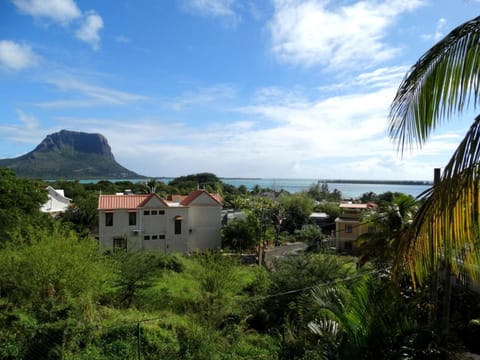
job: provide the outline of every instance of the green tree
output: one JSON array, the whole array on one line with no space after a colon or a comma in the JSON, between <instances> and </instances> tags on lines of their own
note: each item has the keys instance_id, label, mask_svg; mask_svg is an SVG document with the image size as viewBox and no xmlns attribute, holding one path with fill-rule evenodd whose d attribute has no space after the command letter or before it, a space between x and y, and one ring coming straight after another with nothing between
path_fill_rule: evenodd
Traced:
<instances>
[{"instance_id":1,"label":"green tree","mask_svg":"<svg viewBox=\"0 0 480 360\"><path fill-rule=\"evenodd\" d=\"M312 291L313 303L305 310L313 320L308 323L309 329L319 337L316 345L308 354L311 359L313 354L322 359L438 359L439 354L430 331L422 326L421 297L414 298L409 294L401 293L398 287L393 284L388 277L379 277L376 271L358 274L350 279L325 286L315 287Z\"/></svg>"},{"instance_id":2,"label":"green tree","mask_svg":"<svg viewBox=\"0 0 480 360\"><path fill-rule=\"evenodd\" d=\"M258 221L254 218L252 213L249 213L246 220L235 220L230 222L222 228L222 247L236 251L253 250L257 244L258 226Z\"/></svg>"},{"instance_id":3,"label":"green tree","mask_svg":"<svg viewBox=\"0 0 480 360\"><path fill-rule=\"evenodd\" d=\"M41 205L46 202L48 198L45 190L41 187L39 182L17 177L12 170L4 168L0 168L0 209L17 209L26 214L32 215L37 213Z\"/></svg>"},{"instance_id":4,"label":"green tree","mask_svg":"<svg viewBox=\"0 0 480 360\"><path fill-rule=\"evenodd\" d=\"M16 344L10 358L60 359L62 350L78 348L78 339L75 335L98 319L97 304L105 290L109 269L101 259L96 242L90 239L79 239L74 232L67 232L58 226L52 230L48 228L36 228L31 230L35 234L30 243L8 244L0 253L0 301L2 308L0 319L0 337L4 342ZM7 352L11 347L5 347Z\"/></svg>"},{"instance_id":5,"label":"green tree","mask_svg":"<svg viewBox=\"0 0 480 360\"><path fill-rule=\"evenodd\" d=\"M51 218L47 215L40 212L41 205L45 203L48 198L46 190L39 182L17 177L12 170L4 168L0 168L0 244L4 244L10 241L21 242L29 241L33 233L27 229L51 225Z\"/></svg>"},{"instance_id":6,"label":"green tree","mask_svg":"<svg viewBox=\"0 0 480 360\"><path fill-rule=\"evenodd\" d=\"M440 264L444 267L443 309L441 326L442 344L445 349L448 345L451 302L451 273L459 276L463 273L475 280L479 279L480 253L480 239L479 235L480 211L479 165L480 161L480 116L477 116L432 188L424 194L425 200L413 221L400 246L394 269L395 275L407 267L414 281L422 282L428 275L433 274L432 289L432 302L435 309L438 283L436 278ZM439 124L465 111L472 102L475 108L480 98L478 87L480 76L480 58L479 54L480 32L480 16L457 27L425 53L410 70L401 83L391 107L389 132L391 137L396 140L401 151L416 144L421 147Z\"/></svg>"},{"instance_id":7,"label":"green tree","mask_svg":"<svg viewBox=\"0 0 480 360\"><path fill-rule=\"evenodd\" d=\"M412 196L398 193L393 197L392 202L380 201L380 205L375 212L368 214L364 220L373 231L360 235L356 240L359 250L359 264L363 265L367 262L372 262L378 269L390 268L397 253L401 238L408 227L417 209L417 204Z\"/></svg>"},{"instance_id":8,"label":"green tree","mask_svg":"<svg viewBox=\"0 0 480 360\"><path fill-rule=\"evenodd\" d=\"M82 194L77 194L74 200L65 213L60 216L61 221L65 224L69 224L80 236L89 236L98 232L98 196L96 192L90 191L86 191Z\"/></svg>"},{"instance_id":9,"label":"green tree","mask_svg":"<svg viewBox=\"0 0 480 360\"><path fill-rule=\"evenodd\" d=\"M256 228L256 232L255 234L259 244L263 242L263 246L268 241L267 237L269 228L272 226L271 218L272 220L272 214L275 210L276 204L272 199L268 197L255 196L251 196L244 199L242 205L244 210L247 214L247 221L249 222L250 226Z\"/></svg>"},{"instance_id":10,"label":"green tree","mask_svg":"<svg viewBox=\"0 0 480 360\"><path fill-rule=\"evenodd\" d=\"M287 194L282 194L278 200L279 205L284 208L284 213L285 217L282 223L282 229L292 234L293 234L295 230L300 229L303 225L308 223L309 217L313 211L314 205L312 198L304 194L295 194L291 195Z\"/></svg>"},{"instance_id":11,"label":"green tree","mask_svg":"<svg viewBox=\"0 0 480 360\"><path fill-rule=\"evenodd\" d=\"M474 279L478 278L477 269L480 264L480 244L478 234L480 219L480 193L478 183L479 176L478 165L480 158L479 136L480 126L480 117L477 117L445 168L439 180L430 191L424 194L426 201L418 212L398 253L396 270L401 270L406 263L411 273L421 280L432 271L436 271L440 257L449 262L452 270L456 275L465 270ZM389 131L390 136L396 140L401 151L416 144L422 146L438 125L467 109L473 98L473 105L477 105L480 95L477 85L480 79L480 58L479 53L480 31L480 16L457 27L425 53L412 67L401 83L391 107ZM454 256L462 261L449 261Z\"/></svg>"},{"instance_id":12,"label":"green tree","mask_svg":"<svg viewBox=\"0 0 480 360\"><path fill-rule=\"evenodd\" d=\"M193 191L198 188L203 188L209 191L215 192L222 189L222 183L220 179L214 174L205 172L206 173L200 173L183 176L175 178L171 181L170 181L169 185L178 188L181 192L185 193L189 193Z\"/></svg>"},{"instance_id":13,"label":"green tree","mask_svg":"<svg viewBox=\"0 0 480 360\"><path fill-rule=\"evenodd\" d=\"M327 183L322 183L321 185L319 182L311 185L307 193L309 196L318 201L340 201L342 197L341 192L337 189L330 191Z\"/></svg>"},{"instance_id":14,"label":"green tree","mask_svg":"<svg viewBox=\"0 0 480 360\"><path fill-rule=\"evenodd\" d=\"M302 241L312 246L314 245L320 248L321 242L326 236L322 232L321 228L317 225L311 224L303 225L301 229L296 230L294 234L297 241Z\"/></svg>"},{"instance_id":15,"label":"green tree","mask_svg":"<svg viewBox=\"0 0 480 360\"><path fill-rule=\"evenodd\" d=\"M234 260L228 257L223 256L220 252L214 251L210 251L196 255L196 260L200 266L196 274L196 278L200 289L201 297L196 304L194 311L197 316L199 321L203 323L210 329L217 329L222 323L226 321L228 315L232 314L235 310L233 294L238 293L240 289L238 281L239 274Z\"/></svg>"},{"instance_id":16,"label":"green tree","mask_svg":"<svg viewBox=\"0 0 480 360\"><path fill-rule=\"evenodd\" d=\"M273 263L275 270L270 273L270 281L271 285L270 292L273 296L267 297L263 304L264 314L260 310L256 316L262 316L264 325L271 332L276 332L282 345L282 352L281 359L301 359L305 353L315 342L315 338L308 329L308 323L314 320L316 315L312 308L315 302L310 293L310 289L317 285L337 282L356 274L355 265L351 258L344 258L326 254L308 254L276 259Z\"/></svg>"},{"instance_id":17,"label":"green tree","mask_svg":"<svg viewBox=\"0 0 480 360\"><path fill-rule=\"evenodd\" d=\"M282 225L286 217L286 212L285 208L278 203L276 203L273 207L272 209L271 216L273 226L275 230L275 235L274 242L275 246L281 245L280 244L280 233L282 229Z\"/></svg>"},{"instance_id":18,"label":"green tree","mask_svg":"<svg viewBox=\"0 0 480 360\"><path fill-rule=\"evenodd\" d=\"M167 260L171 258L169 255L161 254L157 252L139 251L125 252L117 252L112 255L113 267L115 273L115 277L113 282L117 292L119 303L126 307L130 307L143 290L147 289L152 286L160 273L168 267L172 267L173 263L169 264Z\"/></svg>"}]
</instances>

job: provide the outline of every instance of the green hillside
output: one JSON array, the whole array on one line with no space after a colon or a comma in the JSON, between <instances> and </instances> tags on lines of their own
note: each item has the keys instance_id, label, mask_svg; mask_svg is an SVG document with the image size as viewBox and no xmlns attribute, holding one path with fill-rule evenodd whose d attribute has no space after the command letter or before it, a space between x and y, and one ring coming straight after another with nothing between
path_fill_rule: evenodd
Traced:
<instances>
[{"instance_id":1,"label":"green hillside","mask_svg":"<svg viewBox=\"0 0 480 360\"><path fill-rule=\"evenodd\" d=\"M0 160L0 167L6 167L12 169L18 176L30 178L45 179L111 179L142 178L143 176L127 169L116 162L106 138L102 135L63 130L56 133L48 135L34 150L17 158Z\"/></svg>"}]
</instances>

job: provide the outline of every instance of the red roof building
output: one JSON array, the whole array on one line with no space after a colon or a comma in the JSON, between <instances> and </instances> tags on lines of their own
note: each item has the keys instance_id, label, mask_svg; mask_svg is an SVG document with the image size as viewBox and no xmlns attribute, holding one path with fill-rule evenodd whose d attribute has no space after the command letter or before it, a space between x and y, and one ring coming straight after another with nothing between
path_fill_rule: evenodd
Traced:
<instances>
[{"instance_id":1,"label":"red roof building","mask_svg":"<svg viewBox=\"0 0 480 360\"><path fill-rule=\"evenodd\" d=\"M171 196L167 201L156 194L132 194L100 195L98 200L100 245L106 249L141 249L168 252L180 252L185 253L195 251L220 248L221 244L220 234L222 201L218 194L211 194L204 190L197 190L186 196Z\"/></svg>"}]
</instances>

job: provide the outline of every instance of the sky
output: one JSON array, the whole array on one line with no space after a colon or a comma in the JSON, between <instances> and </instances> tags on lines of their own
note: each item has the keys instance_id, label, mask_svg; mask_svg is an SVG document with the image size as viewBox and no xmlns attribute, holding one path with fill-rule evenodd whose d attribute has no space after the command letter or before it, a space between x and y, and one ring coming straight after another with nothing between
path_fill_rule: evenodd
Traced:
<instances>
[{"instance_id":1,"label":"sky","mask_svg":"<svg viewBox=\"0 0 480 360\"><path fill-rule=\"evenodd\" d=\"M424 147L400 153L388 133L388 112L396 91L404 75L422 54L457 26L480 14L480 2L475 0L102 0L2 0L0 6L0 159L13 158L31 151L48 135L63 129L101 134L107 138L117 162L131 170L148 177L173 177L210 171L220 177L291 178L317 179L433 180L433 169L445 166L473 120L475 113L469 112L438 127Z\"/></svg>"}]
</instances>

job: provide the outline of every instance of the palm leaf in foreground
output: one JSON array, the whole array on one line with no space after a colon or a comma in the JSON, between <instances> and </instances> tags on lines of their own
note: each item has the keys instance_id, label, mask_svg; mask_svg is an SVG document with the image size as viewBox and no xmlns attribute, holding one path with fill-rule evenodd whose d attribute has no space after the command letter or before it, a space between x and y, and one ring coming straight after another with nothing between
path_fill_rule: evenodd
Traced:
<instances>
[{"instance_id":1,"label":"palm leaf in foreground","mask_svg":"<svg viewBox=\"0 0 480 360\"><path fill-rule=\"evenodd\" d=\"M479 175L480 165L480 116L478 116L446 166L439 182L422 195L425 199L413 222L403 237L394 267L394 273L397 274L406 267L413 277L420 281L432 270L437 269L439 260L449 262L455 274L466 273L474 280L478 278L478 273L480 262L480 243L479 239L480 207Z\"/></svg>"},{"instance_id":2,"label":"palm leaf in foreground","mask_svg":"<svg viewBox=\"0 0 480 360\"><path fill-rule=\"evenodd\" d=\"M449 119L453 113L459 113L470 104L472 98L474 107L478 103L480 91L480 17L476 17L452 30L446 37L435 45L422 56L406 75L401 84L391 107L390 115L389 134L391 138L398 140L398 147L402 152L407 145L411 148L413 144L423 145L432 130L443 120Z\"/></svg>"}]
</instances>

